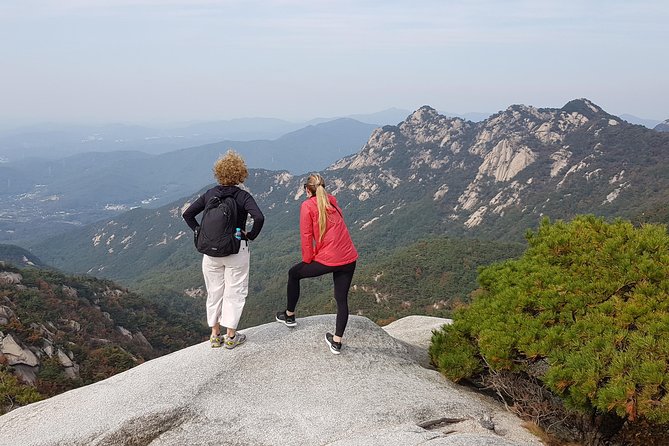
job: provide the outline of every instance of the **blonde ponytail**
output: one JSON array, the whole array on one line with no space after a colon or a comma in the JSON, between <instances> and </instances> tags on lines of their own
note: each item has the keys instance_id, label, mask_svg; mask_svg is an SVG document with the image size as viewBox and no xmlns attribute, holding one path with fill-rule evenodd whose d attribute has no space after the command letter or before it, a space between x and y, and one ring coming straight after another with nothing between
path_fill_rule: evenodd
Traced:
<instances>
[{"instance_id":1,"label":"blonde ponytail","mask_svg":"<svg viewBox=\"0 0 669 446\"><path fill-rule=\"evenodd\" d=\"M327 228L327 209L332 207L330 204L325 187L325 180L318 174L310 174L305 185L313 195L315 195L317 199L317 205L319 213L318 221L319 227L319 241L322 241Z\"/></svg>"}]
</instances>

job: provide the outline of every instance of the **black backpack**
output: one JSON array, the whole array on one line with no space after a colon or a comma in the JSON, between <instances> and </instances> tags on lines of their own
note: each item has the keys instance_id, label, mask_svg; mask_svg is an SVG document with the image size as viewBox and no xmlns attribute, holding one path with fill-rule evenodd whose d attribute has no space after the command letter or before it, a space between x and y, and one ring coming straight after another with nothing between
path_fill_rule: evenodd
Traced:
<instances>
[{"instance_id":1,"label":"black backpack","mask_svg":"<svg viewBox=\"0 0 669 446\"><path fill-rule=\"evenodd\" d=\"M224 257L239 252L241 241L235 237L235 231L237 223L238 208L234 196L229 196L223 197L215 196L210 198L205 207L201 221L199 230L195 232L195 245L197 250L201 253L214 257Z\"/></svg>"}]
</instances>

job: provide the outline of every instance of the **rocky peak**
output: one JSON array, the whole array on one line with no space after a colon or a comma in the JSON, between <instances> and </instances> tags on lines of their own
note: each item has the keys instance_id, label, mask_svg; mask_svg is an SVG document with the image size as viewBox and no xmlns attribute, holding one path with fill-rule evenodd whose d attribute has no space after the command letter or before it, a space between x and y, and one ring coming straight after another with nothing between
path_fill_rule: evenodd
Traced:
<instances>
[{"instance_id":1,"label":"rocky peak","mask_svg":"<svg viewBox=\"0 0 669 446\"><path fill-rule=\"evenodd\" d=\"M429 106L424 106L411 114L397 126L386 126L376 129L371 135L368 141L358 154L345 158L331 166L330 169L337 169L346 168L356 170L373 166L379 167L388 163L399 154L407 154L406 148L410 148L416 145L433 145L437 147L449 147L454 153L459 150L460 144L453 145L451 144L468 131L474 127L474 123L457 118L449 118L440 114L433 108Z\"/></svg>"},{"instance_id":2,"label":"rocky peak","mask_svg":"<svg viewBox=\"0 0 669 446\"><path fill-rule=\"evenodd\" d=\"M562 110L558 109L538 108L521 104L517 104L509 107L505 110L494 115L481 123L481 126L488 129L495 127L501 127L506 131L524 132L531 131L537 127L550 123L559 119L563 115Z\"/></svg>"},{"instance_id":3,"label":"rocky peak","mask_svg":"<svg viewBox=\"0 0 669 446\"><path fill-rule=\"evenodd\" d=\"M589 100L584 98L583 98L570 101L561 108L561 110L568 113L572 113L576 112L588 118L589 119L593 119L599 115L606 114L603 109Z\"/></svg>"},{"instance_id":4,"label":"rocky peak","mask_svg":"<svg viewBox=\"0 0 669 446\"><path fill-rule=\"evenodd\" d=\"M424 105L417 110L412 113L404 122L416 124L423 123L437 118L440 116L437 110L427 105Z\"/></svg>"},{"instance_id":5,"label":"rocky peak","mask_svg":"<svg viewBox=\"0 0 669 446\"><path fill-rule=\"evenodd\" d=\"M504 114L510 114L515 116L522 115L528 115L537 116L539 112L537 108L533 106L529 106L524 104L513 104L505 110Z\"/></svg>"},{"instance_id":6,"label":"rocky peak","mask_svg":"<svg viewBox=\"0 0 669 446\"><path fill-rule=\"evenodd\" d=\"M423 106L410 115L405 121L399 124L399 132L406 138L420 144L437 144L443 147L450 141L456 137L464 133L467 129L472 127L472 124L460 118L449 118L438 113L434 108L427 106Z\"/></svg>"},{"instance_id":7,"label":"rocky peak","mask_svg":"<svg viewBox=\"0 0 669 446\"><path fill-rule=\"evenodd\" d=\"M573 100L562 109L540 108L519 104L513 105L478 124L478 132L474 142L469 149L470 153L484 157L489 151L503 140L509 141L515 144L519 141L532 137L545 144L553 144L563 142L568 135L590 122L593 117L610 117L606 125L616 125L620 123L587 99Z\"/></svg>"}]
</instances>

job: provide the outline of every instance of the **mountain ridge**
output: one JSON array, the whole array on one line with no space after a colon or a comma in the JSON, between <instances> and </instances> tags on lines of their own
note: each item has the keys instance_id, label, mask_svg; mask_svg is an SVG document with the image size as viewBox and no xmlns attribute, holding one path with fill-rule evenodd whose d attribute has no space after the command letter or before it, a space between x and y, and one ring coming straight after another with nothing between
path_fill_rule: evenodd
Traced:
<instances>
[{"instance_id":1,"label":"mountain ridge","mask_svg":"<svg viewBox=\"0 0 669 446\"><path fill-rule=\"evenodd\" d=\"M28 250L15 245L4 244L0 244L0 262L4 262L22 267L38 267L43 268L47 266L37 257Z\"/></svg>"},{"instance_id":2,"label":"mountain ridge","mask_svg":"<svg viewBox=\"0 0 669 446\"><path fill-rule=\"evenodd\" d=\"M480 123L445 117L429 106L418 109L397 126L376 128L360 151L340 159L324 171L329 191L335 195L344 208L353 233L393 227L398 219L408 219L414 231L517 241L522 240L525 230L534 226L540 217L565 218L581 213L595 212L604 216L633 218L665 201L669 184L666 154L669 150L669 135L629 124L608 114L588 100L570 101L563 109L543 109L519 105L511 106ZM303 198L302 177L288 172L253 169L246 185L268 216L267 220L279 230L294 229L295 224L289 217ZM167 244L186 235L178 213L193 196L169 204L163 212L170 212L174 221L166 235ZM132 235L132 231L111 241L111 246ZM149 220L152 210L137 211ZM50 250L54 254L59 248L57 242ZM124 246L117 246L114 252L123 252ZM136 232L150 234L147 227ZM411 215L424 215L416 221ZM647 190L658 191L649 196Z\"/></svg>"},{"instance_id":3,"label":"mountain ridge","mask_svg":"<svg viewBox=\"0 0 669 446\"><path fill-rule=\"evenodd\" d=\"M355 202L372 199L383 189L385 196L397 195L397 187L416 189L416 194L425 198L426 191L419 181L438 181L433 198L452 210L444 218L467 223L457 231L468 232L486 219L494 219L517 208L520 201L528 201L535 214L561 208L596 209L608 207L604 215L618 215L631 218L645 209L626 209L632 200L618 199L632 192L636 184L623 180L631 174L640 180L634 195L640 195L641 184L651 190L656 189L647 179L643 169L651 169L653 175L663 177L657 170L665 164L657 152L667 142L662 136L609 114L586 98L567 102L561 109L540 108L516 104L478 123L444 116L431 107L418 109L397 125L378 128L369 135L363 126L360 132L367 141L359 151L346 156L335 146L314 142L301 149L299 157L313 164L313 153L326 152L334 161L324 171L333 176L332 181L347 185L343 190L336 186L333 190L347 194L357 219L362 217L366 206ZM136 159L119 162L118 168L123 174L110 177L92 170L87 180L64 180L70 187L63 197L58 190L41 190L34 193L34 198L21 198L15 206L25 206L30 200L38 201L50 213L86 201L87 188L92 187L97 201L87 215L71 214L69 219L86 223L133 206L157 206L204 186L202 179L210 177L210 164L223 147L213 145L165 154L153 167L153 173L140 175ZM267 206L276 206L299 195L297 173L283 174L280 169L274 176L293 179L292 190L280 197L276 189L269 193L261 186L260 194L275 198ZM593 190L588 204L580 203L582 193L562 193L567 183L581 182L580 189ZM321 134L328 141L337 132L335 123ZM264 162L276 162L281 156L273 156L265 150L262 156ZM661 192L655 197L645 197L640 204L653 199L658 203L666 196ZM655 161L644 156L637 161L628 157L634 152L645 153ZM445 221L437 226L450 229L455 226ZM621 163L620 169L613 173L613 162ZM605 183L600 175L607 175L611 185ZM623 164L631 166L636 172L626 171ZM359 222L366 224L381 214ZM395 205L401 205L402 199L396 196ZM544 196L542 203L532 197ZM520 207L519 214L529 214ZM528 227L535 222L526 220Z\"/></svg>"},{"instance_id":4,"label":"mountain ridge","mask_svg":"<svg viewBox=\"0 0 669 446\"><path fill-rule=\"evenodd\" d=\"M410 111L397 108L390 108L374 113L346 115L312 119L302 122L269 117L247 117L219 120L203 120L161 125L146 125L127 123L89 124L70 124L46 123L26 125L0 130L0 162L17 160L25 158L45 157L52 159L90 151L114 151L137 150L152 154L158 154L183 148L213 143L224 140L237 141L272 140L305 127L345 118L352 119L377 126L400 122Z\"/></svg>"}]
</instances>

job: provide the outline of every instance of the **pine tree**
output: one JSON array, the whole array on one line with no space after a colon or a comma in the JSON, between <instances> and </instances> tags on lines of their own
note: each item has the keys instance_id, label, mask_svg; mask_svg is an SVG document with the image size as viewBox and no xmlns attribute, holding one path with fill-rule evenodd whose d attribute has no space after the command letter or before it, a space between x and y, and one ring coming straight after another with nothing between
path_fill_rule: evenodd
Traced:
<instances>
[{"instance_id":1,"label":"pine tree","mask_svg":"<svg viewBox=\"0 0 669 446\"><path fill-rule=\"evenodd\" d=\"M563 399L566 405L583 413L610 413L631 421L641 418L657 423L669 422L669 246L669 235L663 225L645 225L638 227L620 220L610 223L592 216L580 216L569 222L543 220L538 230L527 234L529 247L521 258L496 264L481 270L479 276L480 289L472 304L455 315L455 323L435 333L430 351L432 359L442 373L456 381L498 372L536 375L537 365L548 364L539 377L545 386Z\"/></svg>"}]
</instances>

